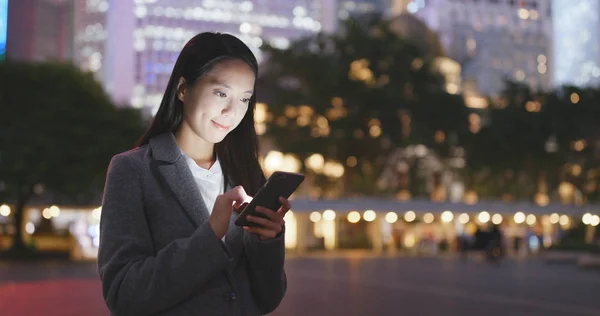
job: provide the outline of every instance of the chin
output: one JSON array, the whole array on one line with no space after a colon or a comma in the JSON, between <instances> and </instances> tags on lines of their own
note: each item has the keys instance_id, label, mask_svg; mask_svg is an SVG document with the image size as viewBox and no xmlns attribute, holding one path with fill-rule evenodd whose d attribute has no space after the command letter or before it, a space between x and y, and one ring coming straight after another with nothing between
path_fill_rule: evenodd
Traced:
<instances>
[{"instance_id":1,"label":"chin","mask_svg":"<svg viewBox=\"0 0 600 316\"><path fill-rule=\"evenodd\" d=\"M228 133L216 132L210 132L206 137L202 137L202 138L211 143L216 144L221 142L226 137Z\"/></svg>"}]
</instances>

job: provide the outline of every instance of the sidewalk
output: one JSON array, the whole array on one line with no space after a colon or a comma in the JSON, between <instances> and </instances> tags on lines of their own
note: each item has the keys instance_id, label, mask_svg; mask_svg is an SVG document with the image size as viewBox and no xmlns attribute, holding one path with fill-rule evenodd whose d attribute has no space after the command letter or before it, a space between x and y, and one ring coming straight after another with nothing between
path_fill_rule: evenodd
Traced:
<instances>
[{"instance_id":1,"label":"sidewalk","mask_svg":"<svg viewBox=\"0 0 600 316\"><path fill-rule=\"evenodd\" d=\"M0 315L7 316L36 316L40 315L53 316L105 316L110 314L104 303L102 297L101 286L98 278L78 278L76 279L63 279L43 281L11 282L0 284Z\"/></svg>"}]
</instances>

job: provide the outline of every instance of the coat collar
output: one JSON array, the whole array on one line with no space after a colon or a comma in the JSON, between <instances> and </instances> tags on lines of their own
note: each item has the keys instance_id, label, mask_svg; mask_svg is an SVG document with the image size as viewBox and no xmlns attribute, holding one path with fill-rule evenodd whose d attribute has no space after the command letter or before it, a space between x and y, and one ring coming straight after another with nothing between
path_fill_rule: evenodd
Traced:
<instances>
[{"instance_id":1,"label":"coat collar","mask_svg":"<svg viewBox=\"0 0 600 316\"><path fill-rule=\"evenodd\" d=\"M181 152L178 145L177 145L175 137L173 133L167 132L154 137L149 140L149 145L151 148L153 156L153 159L173 164L177 162L182 157Z\"/></svg>"}]
</instances>

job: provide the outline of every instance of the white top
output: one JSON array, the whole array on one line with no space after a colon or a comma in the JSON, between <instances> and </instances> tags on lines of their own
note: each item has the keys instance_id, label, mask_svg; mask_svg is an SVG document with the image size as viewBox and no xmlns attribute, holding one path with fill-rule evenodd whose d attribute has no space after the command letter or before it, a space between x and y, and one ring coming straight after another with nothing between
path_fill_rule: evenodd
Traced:
<instances>
[{"instance_id":1,"label":"white top","mask_svg":"<svg viewBox=\"0 0 600 316\"><path fill-rule=\"evenodd\" d=\"M200 167L191 157L182 152L182 154L188 165L198 187L204 202L209 213L212 213L213 207L217 196L224 193L224 177L218 158L209 170Z\"/></svg>"}]
</instances>

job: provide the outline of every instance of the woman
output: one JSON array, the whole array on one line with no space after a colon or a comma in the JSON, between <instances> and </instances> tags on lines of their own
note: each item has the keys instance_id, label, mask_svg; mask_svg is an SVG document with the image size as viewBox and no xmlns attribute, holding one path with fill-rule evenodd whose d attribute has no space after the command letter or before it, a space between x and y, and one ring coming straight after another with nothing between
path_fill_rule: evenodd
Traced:
<instances>
[{"instance_id":1,"label":"woman","mask_svg":"<svg viewBox=\"0 0 600 316\"><path fill-rule=\"evenodd\" d=\"M257 209L269 218L249 218L261 226L240 228L233 224L237 215L236 210L254 194L265 181L258 161L257 144L253 115L255 104L254 86L257 73L257 61L246 45L231 35L215 33L200 33L187 43L178 58L159 109L148 131L142 138L139 148L114 156L109 166L103 200L98 263L105 301L114 315L256 315L269 313L278 306L285 293L283 218L290 205L286 199L281 199L283 206L280 210Z\"/></svg>"}]
</instances>

